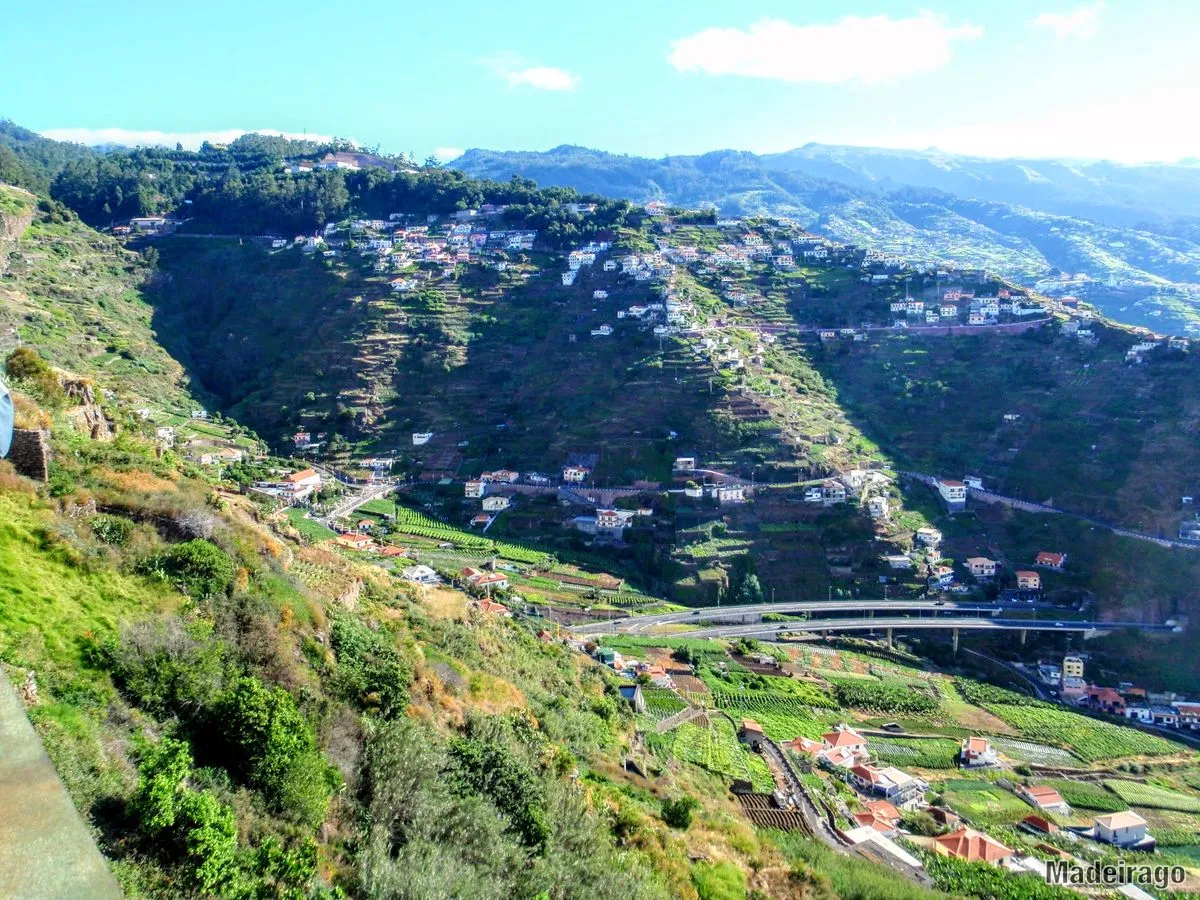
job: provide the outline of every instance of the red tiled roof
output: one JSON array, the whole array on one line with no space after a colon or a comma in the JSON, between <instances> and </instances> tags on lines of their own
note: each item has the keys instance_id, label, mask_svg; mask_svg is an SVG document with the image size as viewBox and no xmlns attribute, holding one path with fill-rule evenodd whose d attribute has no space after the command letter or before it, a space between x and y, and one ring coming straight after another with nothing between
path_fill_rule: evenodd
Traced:
<instances>
[{"instance_id":1,"label":"red tiled roof","mask_svg":"<svg viewBox=\"0 0 1200 900\"><path fill-rule=\"evenodd\" d=\"M285 476L284 481L290 483L296 483L318 475L313 469L306 469L301 471Z\"/></svg>"},{"instance_id":2,"label":"red tiled roof","mask_svg":"<svg viewBox=\"0 0 1200 900\"><path fill-rule=\"evenodd\" d=\"M846 747L853 746L865 743L864 739L856 733L847 729L827 733L822 735L822 741L833 747Z\"/></svg>"},{"instance_id":3,"label":"red tiled roof","mask_svg":"<svg viewBox=\"0 0 1200 900\"><path fill-rule=\"evenodd\" d=\"M988 748L988 741L982 737L970 737L968 740L968 752L977 753L984 753Z\"/></svg>"},{"instance_id":4,"label":"red tiled roof","mask_svg":"<svg viewBox=\"0 0 1200 900\"><path fill-rule=\"evenodd\" d=\"M1037 554L1036 561L1037 565L1059 566L1063 564L1064 559L1064 555L1060 553L1042 551Z\"/></svg>"},{"instance_id":5,"label":"red tiled roof","mask_svg":"<svg viewBox=\"0 0 1200 900\"><path fill-rule=\"evenodd\" d=\"M894 822L900 819L901 815L899 811L893 804L886 800L876 800L865 803L865 806L867 810L880 817Z\"/></svg>"},{"instance_id":6,"label":"red tiled roof","mask_svg":"<svg viewBox=\"0 0 1200 900\"><path fill-rule=\"evenodd\" d=\"M873 828L880 833L888 833L895 830L895 822L887 820L871 812L860 812L853 815L854 820L861 826L868 826Z\"/></svg>"},{"instance_id":7,"label":"red tiled roof","mask_svg":"<svg viewBox=\"0 0 1200 900\"><path fill-rule=\"evenodd\" d=\"M943 852L955 857L969 861L983 861L995 863L1013 855L1013 851L989 836L969 828L964 828L954 832L934 838L936 846Z\"/></svg>"},{"instance_id":8,"label":"red tiled roof","mask_svg":"<svg viewBox=\"0 0 1200 900\"><path fill-rule=\"evenodd\" d=\"M1060 829L1056 824L1041 816L1035 815L1029 815L1022 820L1024 824L1028 825L1042 832L1050 834L1058 832Z\"/></svg>"},{"instance_id":9,"label":"red tiled roof","mask_svg":"<svg viewBox=\"0 0 1200 900\"><path fill-rule=\"evenodd\" d=\"M1033 800L1040 806L1047 806L1061 804L1064 802L1060 793L1055 789L1048 786L1041 785L1039 786L1029 786L1024 788L1024 792L1029 798Z\"/></svg>"}]
</instances>

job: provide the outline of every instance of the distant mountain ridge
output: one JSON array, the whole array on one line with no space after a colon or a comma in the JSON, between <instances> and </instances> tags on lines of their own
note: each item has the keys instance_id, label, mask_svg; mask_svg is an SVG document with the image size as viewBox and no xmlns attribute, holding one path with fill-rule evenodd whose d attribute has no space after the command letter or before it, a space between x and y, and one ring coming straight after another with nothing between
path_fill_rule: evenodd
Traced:
<instances>
[{"instance_id":1,"label":"distant mountain ridge","mask_svg":"<svg viewBox=\"0 0 1200 900\"><path fill-rule=\"evenodd\" d=\"M565 145L543 152L469 150L448 165L474 176L506 181L515 174L552 185L640 201L660 199L690 207L712 202L726 215L787 214L814 231L911 259L976 266L1029 282L1062 272L1082 273L1097 281L1087 298L1118 319L1167 331L1200 331L1200 214L1200 167L1191 161L1173 165L1126 166L1114 163L1049 160L993 160L929 151L904 151L811 144L785 153L765 155L733 150L649 159Z\"/></svg>"},{"instance_id":2,"label":"distant mountain ridge","mask_svg":"<svg viewBox=\"0 0 1200 900\"><path fill-rule=\"evenodd\" d=\"M1178 218L1194 218L1200 208L1200 164L1194 158L1171 164L1124 164L1103 160L989 158L950 153L934 149L921 151L811 143L785 152L759 155L745 151L721 150L696 156L682 155L653 159L614 154L566 144L544 152L469 150L449 165L474 173L477 168L510 165L536 167L560 177L572 171L581 176L583 167L604 166L610 187L633 188L638 180L664 181L677 187L687 168L707 175L734 162L738 169L761 168L764 172L803 176L813 182L831 182L861 191L886 194L907 187L927 188L969 199L999 202L1067 216L1089 218L1105 224L1128 227L1163 224Z\"/></svg>"}]
</instances>

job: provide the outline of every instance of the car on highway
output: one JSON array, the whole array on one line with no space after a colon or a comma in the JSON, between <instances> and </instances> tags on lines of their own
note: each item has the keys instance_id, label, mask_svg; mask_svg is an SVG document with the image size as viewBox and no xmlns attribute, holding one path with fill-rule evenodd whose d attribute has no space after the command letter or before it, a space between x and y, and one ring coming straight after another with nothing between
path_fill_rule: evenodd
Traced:
<instances>
[{"instance_id":1,"label":"car on highway","mask_svg":"<svg viewBox=\"0 0 1200 900\"><path fill-rule=\"evenodd\" d=\"M935 601L933 605L938 607L943 606L945 605L945 601L940 599Z\"/></svg>"},{"instance_id":2,"label":"car on highway","mask_svg":"<svg viewBox=\"0 0 1200 900\"><path fill-rule=\"evenodd\" d=\"M1065 627L1063 622L1059 621L1058 621L1054 623L1055 627Z\"/></svg>"}]
</instances>

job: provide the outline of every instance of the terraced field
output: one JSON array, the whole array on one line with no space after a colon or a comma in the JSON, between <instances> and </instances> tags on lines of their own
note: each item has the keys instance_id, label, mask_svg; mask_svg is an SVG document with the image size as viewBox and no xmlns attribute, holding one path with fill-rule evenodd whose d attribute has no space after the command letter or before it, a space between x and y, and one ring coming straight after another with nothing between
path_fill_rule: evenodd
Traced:
<instances>
[{"instance_id":1,"label":"terraced field","mask_svg":"<svg viewBox=\"0 0 1200 900\"><path fill-rule=\"evenodd\" d=\"M1022 736L1038 741L1069 748L1078 756L1087 762L1134 757L1168 756L1186 752L1185 746L1155 735L1091 718L1049 705L1019 706L1004 704L994 704L987 707L992 712L1021 732Z\"/></svg>"}]
</instances>

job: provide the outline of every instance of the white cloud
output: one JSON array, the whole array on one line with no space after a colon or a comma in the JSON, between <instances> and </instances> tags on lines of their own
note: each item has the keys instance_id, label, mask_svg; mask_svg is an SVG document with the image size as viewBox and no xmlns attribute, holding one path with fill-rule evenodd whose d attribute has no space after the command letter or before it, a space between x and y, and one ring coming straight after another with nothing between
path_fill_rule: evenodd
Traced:
<instances>
[{"instance_id":1,"label":"white cloud","mask_svg":"<svg viewBox=\"0 0 1200 900\"><path fill-rule=\"evenodd\" d=\"M432 155L439 161L444 163L460 157L464 153L464 149L459 147L437 147L432 151Z\"/></svg>"},{"instance_id":2,"label":"white cloud","mask_svg":"<svg viewBox=\"0 0 1200 900\"><path fill-rule=\"evenodd\" d=\"M509 86L527 86L548 91L574 91L580 80L580 76L560 68L537 66L533 66L504 73Z\"/></svg>"},{"instance_id":3,"label":"white cloud","mask_svg":"<svg viewBox=\"0 0 1200 900\"><path fill-rule=\"evenodd\" d=\"M90 128L77 127L44 129L41 134L45 137L55 140L74 142L87 145L114 144L125 146L174 146L179 143L186 149L195 150L205 141L212 143L229 143L243 134L254 133L323 142L332 141L332 137L327 135L296 133L267 128L255 129L225 129L196 132L171 132L152 130L133 130L113 127L109 128Z\"/></svg>"},{"instance_id":4,"label":"white cloud","mask_svg":"<svg viewBox=\"0 0 1200 900\"><path fill-rule=\"evenodd\" d=\"M746 28L709 28L673 42L667 61L680 72L701 72L712 75L735 75L784 81L829 84L852 82L874 84L942 68L950 61L953 42L981 37L983 28L968 24L953 26L942 16L924 12L911 18L895 19L885 15L866 17L848 16L833 24L798 25L779 19L764 19Z\"/></svg>"},{"instance_id":5,"label":"white cloud","mask_svg":"<svg viewBox=\"0 0 1200 900\"><path fill-rule=\"evenodd\" d=\"M505 82L511 87L530 87L544 91L567 92L574 91L581 79L579 75L564 69L540 65L511 51L503 51L478 60L479 64L488 68L495 77Z\"/></svg>"},{"instance_id":6,"label":"white cloud","mask_svg":"<svg viewBox=\"0 0 1200 900\"><path fill-rule=\"evenodd\" d=\"M1032 27L1052 30L1059 41L1068 38L1088 39L1094 36L1098 27L1100 14L1105 5L1100 1L1093 4L1079 7L1067 13L1044 12L1035 17L1031 22Z\"/></svg>"}]
</instances>

